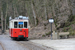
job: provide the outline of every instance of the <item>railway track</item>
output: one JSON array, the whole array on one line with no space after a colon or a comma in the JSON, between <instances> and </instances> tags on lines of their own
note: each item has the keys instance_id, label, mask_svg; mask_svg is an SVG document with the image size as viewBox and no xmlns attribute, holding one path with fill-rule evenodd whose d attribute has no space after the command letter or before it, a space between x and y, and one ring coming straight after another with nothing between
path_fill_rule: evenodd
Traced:
<instances>
[{"instance_id":1,"label":"railway track","mask_svg":"<svg viewBox=\"0 0 75 50\"><path fill-rule=\"evenodd\" d=\"M22 42L24 41L17 41L19 42L15 42L29 49L30 50L46 50L46 49L39 45L39 46L32 43L33 42L26 41Z\"/></svg>"},{"instance_id":2,"label":"railway track","mask_svg":"<svg viewBox=\"0 0 75 50\"><path fill-rule=\"evenodd\" d=\"M0 35L0 50L53 50L50 48L48 49L47 47L34 43L30 41L26 41L22 40L24 41L19 41L13 40L10 38L9 38L8 34L7 36L5 35Z\"/></svg>"},{"instance_id":3,"label":"railway track","mask_svg":"<svg viewBox=\"0 0 75 50\"><path fill-rule=\"evenodd\" d=\"M0 48L1 46L0 50L5 50L4 45L3 47L2 43L0 43Z\"/></svg>"}]
</instances>

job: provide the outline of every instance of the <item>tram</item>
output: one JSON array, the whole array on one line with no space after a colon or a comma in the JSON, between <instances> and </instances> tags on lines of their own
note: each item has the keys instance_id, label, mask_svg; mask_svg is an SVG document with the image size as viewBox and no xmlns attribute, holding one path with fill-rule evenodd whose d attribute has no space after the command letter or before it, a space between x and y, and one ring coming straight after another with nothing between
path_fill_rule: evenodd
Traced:
<instances>
[{"instance_id":1,"label":"tram","mask_svg":"<svg viewBox=\"0 0 75 50\"><path fill-rule=\"evenodd\" d=\"M29 20L28 19L30 18L23 16L19 16L19 17L14 18L16 19L12 19L10 16L9 21L9 34L12 39L18 39L22 38L23 39L27 39L28 37L28 32Z\"/></svg>"}]
</instances>

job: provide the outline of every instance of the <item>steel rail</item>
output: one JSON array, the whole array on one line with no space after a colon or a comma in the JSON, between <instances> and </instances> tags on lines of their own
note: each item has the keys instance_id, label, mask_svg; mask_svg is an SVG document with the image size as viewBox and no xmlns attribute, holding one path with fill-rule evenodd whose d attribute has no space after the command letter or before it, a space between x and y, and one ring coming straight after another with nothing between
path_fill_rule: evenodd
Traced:
<instances>
[{"instance_id":1,"label":"steel rail","mask_svg":"<svg viewBox=\"0 0 75 50\"><path fill-rule=\"evenodd\" d=\"M2 43L0 41L0 44L3 50L5 50L5 49Z\"/></svg>"},{"instance_id":2,"label":"steel rail","mask_svg":"<svg viewBox=\"0 0 75 50\"><path fill-rule=\"evenodd\" d=\"M45 49L33 44L31 41L31 43L27 42L25 45L25 42L19 41L21 42L16 42L19 44L23 46L24 46L30 50L34 50L34 49L35 47L37 47L43 50L47 50ZM33 47L31 46L35 46L34 47L33 49ZM31 47L29 47L30 45Z\"/></svg>"}]
</instances>

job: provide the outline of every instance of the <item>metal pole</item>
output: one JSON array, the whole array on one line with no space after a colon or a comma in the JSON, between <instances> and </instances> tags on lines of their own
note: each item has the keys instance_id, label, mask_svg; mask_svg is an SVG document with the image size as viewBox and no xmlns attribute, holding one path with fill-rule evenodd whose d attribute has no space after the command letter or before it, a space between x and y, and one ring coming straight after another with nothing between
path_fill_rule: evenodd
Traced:
<instances>
[{"instance_id":1,"label":"metal pole","mask_svg":"<svg viewBox=\"0 0 75 50\"><path fill-rule=\"evenodd\" d=\"M51 41L52 39L52 22L51 24Z\"/></svg>"}]
</instances>

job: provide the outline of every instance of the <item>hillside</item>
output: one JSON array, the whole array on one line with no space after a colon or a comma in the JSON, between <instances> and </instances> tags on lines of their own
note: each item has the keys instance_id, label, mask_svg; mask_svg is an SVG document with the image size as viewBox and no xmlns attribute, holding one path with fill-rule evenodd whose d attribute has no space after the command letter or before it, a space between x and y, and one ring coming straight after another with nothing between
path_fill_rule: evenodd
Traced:
<instances>
[{"instance_id":1,"label":"hillside","mask_svg":"<svg viewBox=\"0 0 75 50\"><path fill-rule=\"evenodd\" d=\"M74 19L75 15L75 0L0 0L0 13L1 17L0 15L1 19L1 26L2 24L1 28L2 30L6 30L8 28L9 22L9 18L11 15L13 19L14 18L20 15L29 17L29 19L30 27L31 27L29 32L29 34L30 32L29 37L35 38L33 37L39 37L37 38L41 37L45 37L43 36L48 35L50 34L50 23L47 21L51 18L55 19L54 20L54 22L52 26L54 31L62 32L63 31L68 31L72 33L70 34L75 34L73 33L75 28L74 26L75 24L74 25L75 19L74 21L75 17ZM49 36L46 36L47 37Z\"/></svg>"},{"instance_id":2,"label":"hillside","mask_svg":"<svg viewBox=\"0 0 75 50\"><path fill-rule=\"evenodd\" d=\"M64 31L65 32L69 31L70 32L70 35L75 35L74 31L75 32L74 30L75 30L75 26L74 25L75 25L74 21L75 22L75 16L74 15L75 15L75 10L74 10L75 8L74 5L75 5L75 3L74 3L75 1L74 0L56 0L55 2L54 0L50 1L53 4L49 5L49 6L47 5L48 6L47 8L47 11L46 12L47 12L47 17L48 17L48 19L46 20L39 17L38 17L40 20L39 20L40 21L37 27L34 27L30 32L30 34L31 36L36 38L36 37L39 38L39 37L49 37L50 36L50 23L48 21L49 18L54 18L54 20L55 21L53 25L53 31L56 31L56 32L63 32ZM31 35L32 33L33 35ZM51 8L49 9L49 8ZM34 34L36 34L34 35ZM48 3L47 3L48 4ZM43 12L42 12L43 13ZM45 15L46 15L46 14ZM41 16L41 15L40 15Z\"/></svg>"}]
</instances>

